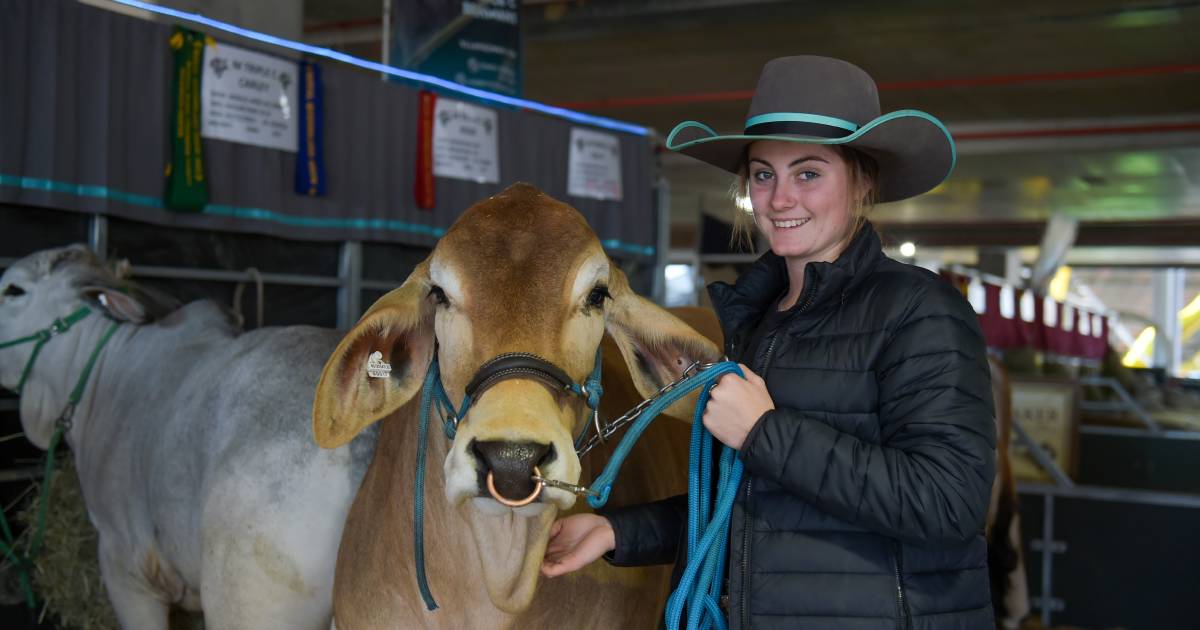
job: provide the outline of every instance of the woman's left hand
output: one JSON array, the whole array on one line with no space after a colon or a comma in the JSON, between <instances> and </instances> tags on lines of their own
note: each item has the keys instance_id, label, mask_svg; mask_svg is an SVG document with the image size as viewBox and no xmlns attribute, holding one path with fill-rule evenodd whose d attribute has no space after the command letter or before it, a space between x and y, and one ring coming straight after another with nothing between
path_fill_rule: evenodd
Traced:
<instances>
[{"instance_id":1,"label":"woman's left hand","mask_svg":"<svg viewBox=\"0 0 1200 630\"><path fill-rule=\"evenodd\" d=\"M740 450L747 435L761 416L775 407L766 387L765 381L746 366L738 364L745 375L744 379L734 374L727 374L721 377L711 391L710 398L703 417L703 423L706 429L723 444Z\"/></svg>"}]
</instances>

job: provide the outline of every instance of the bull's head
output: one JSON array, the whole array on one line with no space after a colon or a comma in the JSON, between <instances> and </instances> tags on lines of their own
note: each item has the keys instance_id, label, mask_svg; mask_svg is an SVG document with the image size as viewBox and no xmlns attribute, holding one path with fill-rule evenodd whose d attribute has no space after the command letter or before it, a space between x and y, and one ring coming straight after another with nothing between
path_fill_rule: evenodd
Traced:
<instances>
[{"instance_id":1,"label":"bull's head","mask_svg":"<svg viewBox=\"0 0 1200 630\"><path fill-rule=\"evenodd\" d=\"M534 354L561 368L574 382L582 383L593 368L596 351L606 331L615 339L642 395L650 396L696 360L713 361L720 353L712 343L662 309L632 292L623 273L609 260L592 230L576 210L520 183L468 209L402 286L377 301L342 341L325 366L314 401L314 434L321 447L337 447L416 397L436 350L449 399L458 402L479 367L498 355L520 352ZM469 521L492 602L510 613L524 609L532 599L549 528L558 510L571 508L576 497L564 491L548 487L534 503L513 509L494 499L485 481L490 472L502 497L517 500L532 490L535 465L544 477L578 484L581 466L572 441L589 418L583 400L536 378L503 380L481 392L462 421L444 459L445 498ZM378 351L393 368L389 378L370 378L365 369L370 355Z\"/></svg>"}]
</instances>

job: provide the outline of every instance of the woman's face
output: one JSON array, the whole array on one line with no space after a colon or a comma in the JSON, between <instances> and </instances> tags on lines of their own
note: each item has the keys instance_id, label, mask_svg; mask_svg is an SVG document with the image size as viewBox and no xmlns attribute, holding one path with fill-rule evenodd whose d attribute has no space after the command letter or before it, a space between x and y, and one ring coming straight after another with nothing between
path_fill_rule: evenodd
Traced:
<instances>
[{"instance_id":1,"label":"woman's face","mask_svg":"<svg viewBox=\"0 0 1200 630\"><path fill-rule=\"evenodd\" d=\"M748 155L748 188L757 226L767 238L771 249L775 254L785 258L799 259L805 262L834 260L844 248L853 225L849 166L836 149L825 145L803 144L782 141L764 140L751 144Z\"/></svg>"}]
</instances>

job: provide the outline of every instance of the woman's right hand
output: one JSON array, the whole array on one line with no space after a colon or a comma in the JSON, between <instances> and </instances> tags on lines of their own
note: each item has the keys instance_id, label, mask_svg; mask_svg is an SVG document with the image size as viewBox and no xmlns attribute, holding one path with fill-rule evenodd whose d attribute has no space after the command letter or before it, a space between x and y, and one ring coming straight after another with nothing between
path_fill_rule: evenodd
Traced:
<instances>
[{"instance_id":1,"label":"woman's right hand","mask_svg":"<svg viewBox=\"0 0 1200 630\"><path fill-rule=\"evenodd\" d=\"M542 574L547 577L556 577L579 569L598 559L607 552L615 549L615 533L607 518L594 514L576 514L557 520L551 527L549 540L541 568Z\"/></svg>"}]
</instances>

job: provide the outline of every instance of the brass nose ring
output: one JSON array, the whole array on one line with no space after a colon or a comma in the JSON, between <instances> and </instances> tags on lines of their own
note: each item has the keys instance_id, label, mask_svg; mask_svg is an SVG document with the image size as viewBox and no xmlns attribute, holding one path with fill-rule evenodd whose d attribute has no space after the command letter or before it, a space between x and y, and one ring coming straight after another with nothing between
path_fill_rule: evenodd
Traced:
<instances>
[{"instance_id":1,"label":"brass nose ring","mask_svg":"<svg viewBox=\"0 0 1200 630\"><path fill-rule=\"evenodd\" d=\"M487 477L487 487L489 492L495 500L508 507L519 507L527 505L536 500L540 495L543 489L543 483L536 483L533 492L525 498L517 500L508 499L498 492L495 486L493 472L489 470ZM541 475L539 468L535 465L534 470L534 474L540 477Z\"/></svg>"}]
</instances>

